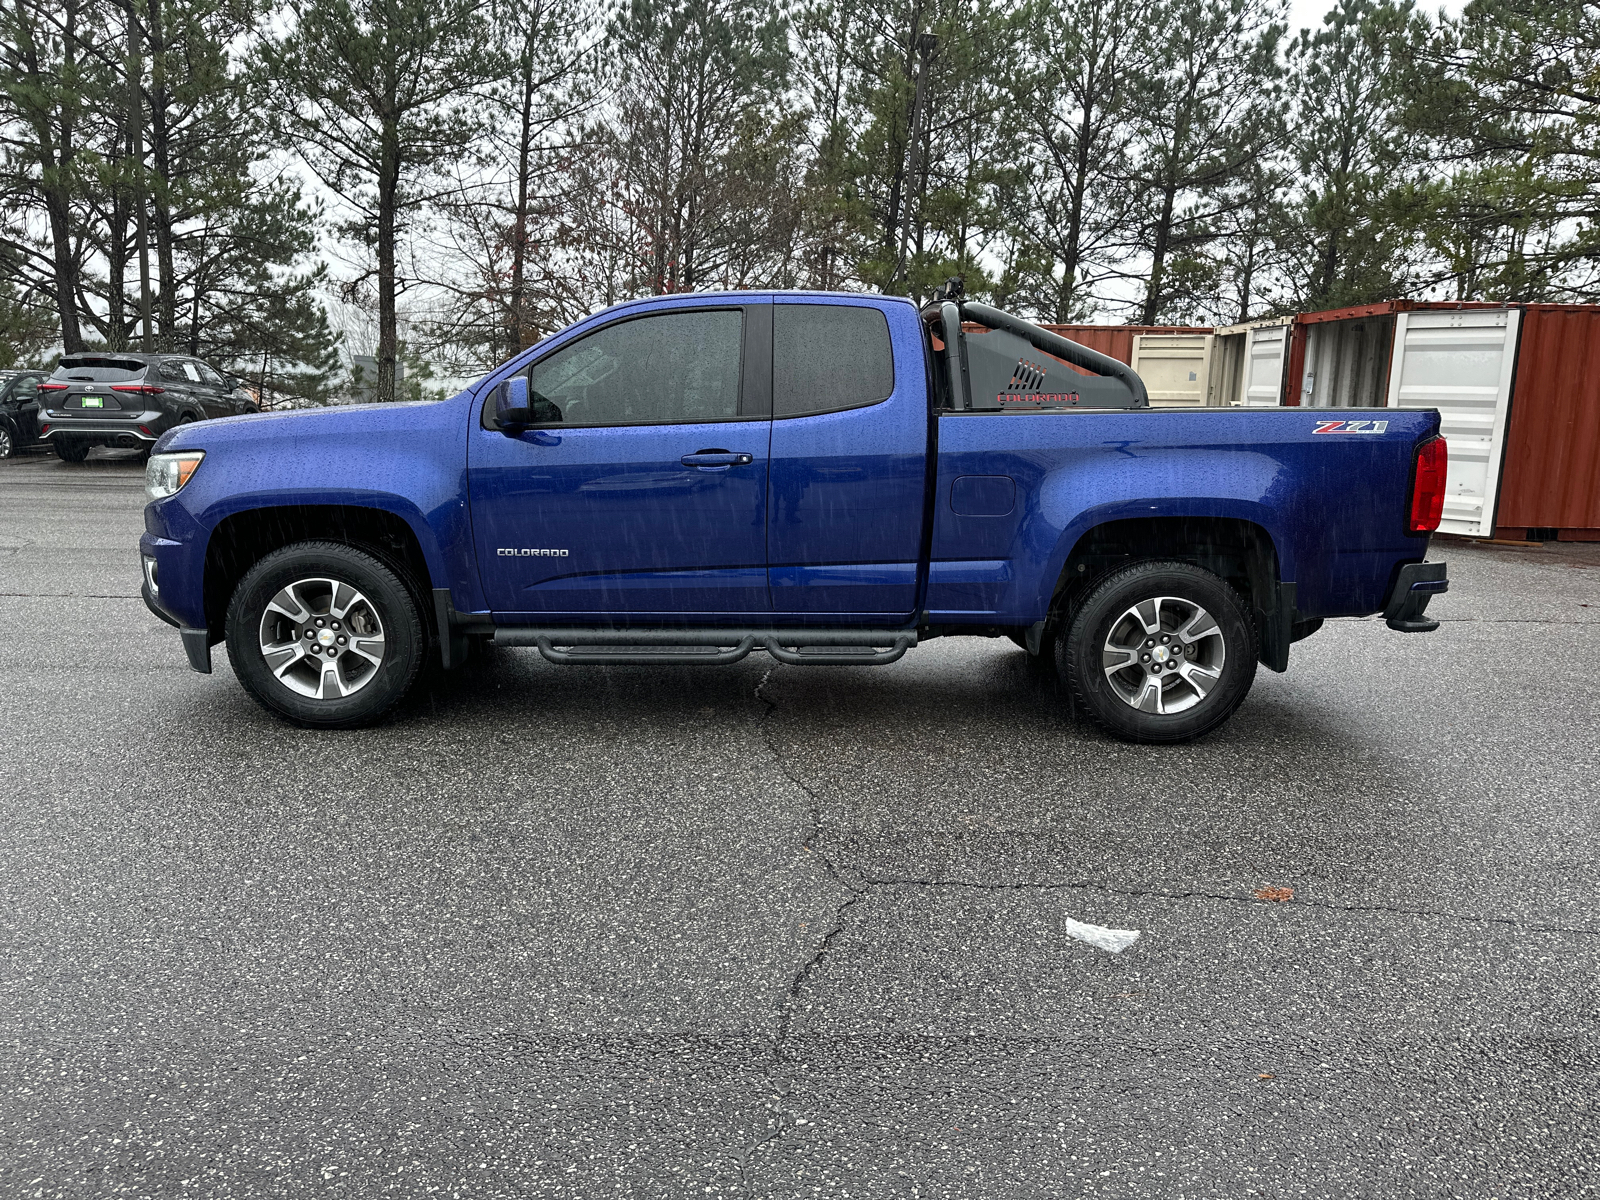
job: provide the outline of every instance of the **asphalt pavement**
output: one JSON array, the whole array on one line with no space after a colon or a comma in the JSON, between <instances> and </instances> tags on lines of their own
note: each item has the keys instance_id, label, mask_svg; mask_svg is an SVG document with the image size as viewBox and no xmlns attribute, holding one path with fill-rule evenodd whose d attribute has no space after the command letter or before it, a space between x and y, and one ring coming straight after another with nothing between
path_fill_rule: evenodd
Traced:
<instances>
[{"instance_id":1,"label":"asphalt pavement","mask_svg":"<svg viewBox=\"0 0 1600 1200\"><path fill-rule=\"evenodd\" d=\"M319 734L283 726L245 697L218 646L215 675L189 672L176 637L138 601L141 470L100 450L80 467L33 455L0 467L0 1197L176 1197L1574 1197L1600 1194L1600 927L1595 784L1600 753L1600 546L1435 544L1452 573L1435 635L1397 635L1375 620L1329 622L1212 737L1175 749L1125 746L1072 721L1008 641L936 640L889 668L775 668L759 654L732 668L555 668L530 651L499 650L473 671L437 676L380 729ZM1083 923L1140 934L1117 954L1081 939Z\"/></svg>"}]
</instances>

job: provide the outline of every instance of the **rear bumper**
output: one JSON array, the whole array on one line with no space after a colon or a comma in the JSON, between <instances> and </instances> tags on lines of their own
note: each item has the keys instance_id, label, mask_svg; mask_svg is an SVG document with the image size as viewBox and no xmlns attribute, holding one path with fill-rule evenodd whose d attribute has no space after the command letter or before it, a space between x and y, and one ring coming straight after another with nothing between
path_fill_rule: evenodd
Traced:
<instances>
[{"instance_id":1,"label":"rear bumper","mask_svg":"<svg viewBox=\"0 0 1600 1200\"><path fill-rule=\"evenodd\" d=\"M1439 621L1424 616L1425 610L1432 596L1448 590L1447 566L1443 561L1403 564L1382 613L1389 628L1404 632L1430 632L1438 629Z\"/></svg>"},{"instance_id":2,"label":"rear bumper","mask_svg":"<svg viewBox=\"0 0 1600 1200\"><path fill-rule=\"evenodd\" d=\"M147 410L120 417L40 416L40 439L49 442L59 439L95 445L131 447L152 445L174 423L170 413Z\"/></svg>"}]
</instances>

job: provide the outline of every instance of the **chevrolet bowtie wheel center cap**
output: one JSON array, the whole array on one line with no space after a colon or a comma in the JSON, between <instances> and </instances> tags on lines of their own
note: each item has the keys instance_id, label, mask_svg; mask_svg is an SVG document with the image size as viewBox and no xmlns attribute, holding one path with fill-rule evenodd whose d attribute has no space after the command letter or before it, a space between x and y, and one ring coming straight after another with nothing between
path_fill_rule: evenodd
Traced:
<instances>
[{"instance_id":1,"label":"chevrolet bowtie wheel center cap","mask_svg":"<svg viewBox=\"0 0 1600 1200\"><path fill-rule=\"evenodd\" d=\"M259 626L259 648L266 666L278 683L303 697L318 700L340 699L361 690L376 677L385 660L387 647L382 620L374 603L348 582L324 578L306 578L287 585L267 602Z\"/></svg>"},{"instance_id":2,"label":"chevrolet bowtie wheel center cap","mask_svg":"<svg viewBox=\"0 0 1600 1200\"><path fill-rule=\"evenodd\" d=\"M1143 712L1162 714L1180 713L1201 703L1221 678L1226 660L1226 647L1221 628L1205 609L1191 600L1169 596L1150 598L1132 606L1112 622L1102 648L1102 669L1113 692L1128 706Z\"/></svg>"}]
</instances>

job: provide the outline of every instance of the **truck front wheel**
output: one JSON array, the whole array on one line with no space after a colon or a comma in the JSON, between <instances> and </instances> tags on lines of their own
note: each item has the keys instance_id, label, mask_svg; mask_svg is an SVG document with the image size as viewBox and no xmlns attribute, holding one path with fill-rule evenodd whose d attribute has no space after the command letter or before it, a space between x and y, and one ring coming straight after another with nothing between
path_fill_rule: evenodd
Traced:
<instances>
[{"instance_id":1,"label":"truck front wheel","mask_svg":"<svg viewBox=\"0 0 1600 1200\"><path fill-rule=\"evenodd\" d=\"M233 593L226 619L228 654L242 686L266 709L298 725L319 728L345 728L373 723L403 698L416 679L427 648L427 636L409 590L388 566L371 555L338 542L303 542L272 552L250 569Z\"/></svg>"},{"instance_id":2,"label":"truck front wheel","mask_svg":"<svg viewBox=\"0 0 1600 1200\"><path fill-rule=\"evenodd\" d=\"M1057 664L1077 703L1105 730L1129 741L1170 744L1201 736L1224 722L1245 698L1254 680L1258 640L1251 616L1239 594L1218 575L1186 563L1147 560L1116 571L1095 586L1073 616L1067 636L1056 641Z\"/></svg>"}]
</instances>

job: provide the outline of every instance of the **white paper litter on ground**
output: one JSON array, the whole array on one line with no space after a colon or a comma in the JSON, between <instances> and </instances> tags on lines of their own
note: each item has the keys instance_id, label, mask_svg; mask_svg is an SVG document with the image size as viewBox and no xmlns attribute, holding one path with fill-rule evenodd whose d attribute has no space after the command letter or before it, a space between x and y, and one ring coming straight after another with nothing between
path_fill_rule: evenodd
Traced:
<instances>
[{"instance_id":1,"label":"white paper litter on ground","mask_svg":"<svg viewBox=\"0 0 1600 1200\"><path fill-rule=\"evenodd\" d=\"M1064 919L1066 932L1071 936L1097 947L1116 954L1130 947L1137 942L1141 934L1139 930L1119 930L1077 921L1069 917Z\"/></svg>"}]
</instances>

